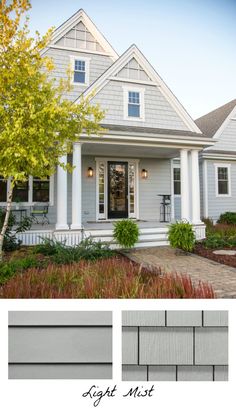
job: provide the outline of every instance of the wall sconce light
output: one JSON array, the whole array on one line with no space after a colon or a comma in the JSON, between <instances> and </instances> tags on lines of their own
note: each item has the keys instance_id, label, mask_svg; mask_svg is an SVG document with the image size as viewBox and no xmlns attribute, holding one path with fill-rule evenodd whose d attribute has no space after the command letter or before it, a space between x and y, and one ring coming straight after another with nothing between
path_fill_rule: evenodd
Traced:
<instances>
[{"instance_id":1,"label":"wall sconce light","mask_svg":"<svg viewBox=\"0 0 236 409\"><path fill-rule=\"evenodd\" d=\"M147 179L148 177L148 171L146 169L142 169L141 173L141 177L144 179Z\"/></svg>"},{"instance_id":2,"label":"wall sconce light","mask_svg":"<svg viewBox=\"0 0 236 409\"><path fill-rule=\"evenodd\" d=\"M92 167L88 167L87 174L88 177L93 177L93 168Z\"/></svg>"}]
</instances>

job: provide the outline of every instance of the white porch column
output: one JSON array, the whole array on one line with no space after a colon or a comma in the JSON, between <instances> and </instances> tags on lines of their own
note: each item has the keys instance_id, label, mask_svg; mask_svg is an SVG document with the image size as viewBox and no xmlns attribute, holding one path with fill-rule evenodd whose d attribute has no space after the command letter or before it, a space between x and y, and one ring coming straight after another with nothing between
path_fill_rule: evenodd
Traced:
<instances>
[{"instance_id":1,"label":"white porch column","mask_svg":"<svg viewBox=\"0 0 236 409\"><path fill-rule=\"evenodd\" d=\"M68 224L67 223L67 171L65 171L62 167L58 165L57 170L57 215L56 230L68 230L69 228ZM60 158L60 162L64 164L68 163L67 162L67 155L65 155Z\"/></svg>"},{"instance_id":2,"label":"white porch column","mask_svg":"<svg viewBox=\"0 0 236 409\"><path fill-rule=\"evenodd\" d=\"M75 143L73 147L73 167L74 167L72 175L72 220L71 229L75 229L74 230L83 228L82 227L82 174L81 151L81 144L79 143Z\"/></svg>"},{"instance_id":3,"label":"white porch column","mask_svg":"<svg viewBox=\"0 0 236 409\"><path fill-rule=\"evenodd\" d=\"M189 181L188 150L183 148L180 152L181 175L181 219L184 219L189 221L190 217L190 213L189 208L190 210L189 201L190 200L189 193Z\"/></svg>"},{"instance_id":4,"label":"white porch column","mask_svg":"<svg viewBox=\"0 0 236 409\"><path fill-rule=\"evenodd\" d=\"M193 224L197 224L201 223L200 216L200 192L199 171L199 163L198 150L191 150L191 154L192 172L191 171L192 178L191 183L192 181L192 222Z\"/></svg>"}]
</instances>

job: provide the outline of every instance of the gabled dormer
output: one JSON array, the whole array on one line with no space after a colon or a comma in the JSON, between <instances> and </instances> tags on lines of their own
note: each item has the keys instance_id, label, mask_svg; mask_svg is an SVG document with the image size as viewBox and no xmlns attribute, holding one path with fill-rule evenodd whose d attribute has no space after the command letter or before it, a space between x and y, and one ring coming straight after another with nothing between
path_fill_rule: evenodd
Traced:
<instances>
[{"instance_id":1,"label":"gabled dormer","mask_svg":"<svg viewBox=\"0 0 236 409\"><path fill-rule=\"evenodd\" d=\"M100 104L101 108L106 111L106 116L104 120L104 125L115 125L130 127L141 127L180 131L198 133L200 136L201 132L192 119L152 66L140 51L136 45L132 45L125 53L116 60L103 75L96 80L93 84L84 91L83 95L86 96L93 92L94 96L92 102Z\"/></svg>"},{"instance_id":2,"label":"gabled dormer","mask_svg":"<svg viewBox=\"0 0 236 409\"><path fill-rule=\"evenodd\" d=\"M236 154L236 99L235 99L199 118L195 121L197 125L207 137L212 138L215 142L214 146L205 149L205 151L213 152L217 151L223 153L223 152L232 154L232 153Z\"/></svg>"},{"instance_id":3,"label":"gabled dormer","mask_svg":"<svg viewBox=\"0 0 236 409\"><path fill-rule=\"evenodd\" d=\"M58 78L66 78L68 68L70 67L72 71L72 82L73 90L67 95L70 99L74 100L91 84L109 68L118 57L116 52L87 15L82 8L72 16L54 31L51 42L44 53L54 59L55 69L53 73L53 77Z\"/></svg>"}]
</instances>

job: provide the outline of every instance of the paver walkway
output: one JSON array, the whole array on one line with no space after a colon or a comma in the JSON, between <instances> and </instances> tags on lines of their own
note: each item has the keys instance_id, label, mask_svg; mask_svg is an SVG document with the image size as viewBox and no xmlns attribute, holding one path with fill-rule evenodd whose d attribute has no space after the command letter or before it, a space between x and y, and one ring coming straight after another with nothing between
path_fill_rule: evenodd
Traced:
<instances>
[{"instance_id":1,"label":"paver walkway","mask_svg":"<svg viewBox=\"0 0 236 409\"><path fill-rule=\"evenodd\" d=\"M191 255L184 255L186 254L177 255L175 250L166 246L164 247L160 247L132 250L128 255L133 261L159 267L166 272L176 272L189 275L195 282L200 280L211 284L218 299L219 298L236 298L236 268L221 264L211 260L193 254Z\"/></svg>"}]
</instances>

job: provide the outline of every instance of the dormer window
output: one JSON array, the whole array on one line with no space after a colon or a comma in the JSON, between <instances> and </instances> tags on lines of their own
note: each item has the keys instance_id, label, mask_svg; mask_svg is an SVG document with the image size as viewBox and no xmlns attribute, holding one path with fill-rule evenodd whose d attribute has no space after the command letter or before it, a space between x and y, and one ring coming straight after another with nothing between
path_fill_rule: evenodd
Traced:
<instances>
[{"instance_id":1,"label":"dormer window","mask_svg":"<svg viewBox=\"0 0 236 409\"><path fill-rule=\"evenodd\" d=\"M82 58L74 56L71 56L71 68L73 72L72 75L72 84L75 85L80 85L84 86L84 85L88 86L89 84L89 63L90 59L84 57Z\"/></svg>"},{"instance_id":2,"label":"dormer window","mask_svg":"<svg viewBox=\"0 0 236 409\"><path fill-rule=\"evenodd\" d=\"M143 121L145 120L144 116L144 94L145 88L130 86L123 86L124 92L124 119L129 120L139 121Z\"/></svg>"}]
</instances>

